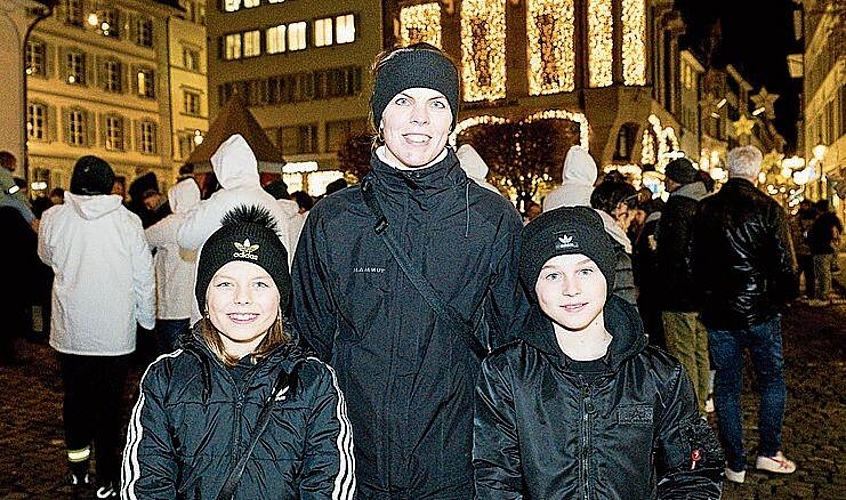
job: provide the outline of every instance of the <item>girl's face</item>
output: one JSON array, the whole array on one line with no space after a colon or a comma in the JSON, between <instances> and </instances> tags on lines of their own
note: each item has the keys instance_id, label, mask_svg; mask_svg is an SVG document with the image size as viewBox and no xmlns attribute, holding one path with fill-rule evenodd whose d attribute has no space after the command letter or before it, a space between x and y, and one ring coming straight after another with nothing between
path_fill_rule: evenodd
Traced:
<instances>
[{"instance_id":1,"label":"girl's face","mask_svg":"<svg viewBox=\"0 0 846 500\"><path fill-rule=\"evenodd\" d=\"M280 295L275 283L269 274L261 267L253 263L242 261L232 261L221 267L214 275L207 290L207 302L209 319L219 332L224 348L228 354L240 358L253 352L258 346L267 334L269 329L278 318L280 305Z\"/></svg>"},{"instance_id":2,"label":"girl's face","mask_svg":"<svg viewBox=\"0 0 846 500\"><path fill-rule=\"evenodd\" d=\"M426 166L436 158L445 148L453 119L449 103L444 95L435 90L424 88L411 88L398 93L387 106L382 114L381 127L388 158L396 165L400 165L412 169Z\"/></svg>"},{"instance_id":3,"label":"girl's face","mask_svg":"<svg viewBox=\"0 0 846 500\"><path fill-rule=\"evenodd\" d=\"M567 331L582 331L588 328L604 328L603 311L607 295L607 286L605 278L593 260L582 254L566 254L551 258L544 265L540 272L535 288L541 310L559 327Z\"/></svg>"}]
</instances>

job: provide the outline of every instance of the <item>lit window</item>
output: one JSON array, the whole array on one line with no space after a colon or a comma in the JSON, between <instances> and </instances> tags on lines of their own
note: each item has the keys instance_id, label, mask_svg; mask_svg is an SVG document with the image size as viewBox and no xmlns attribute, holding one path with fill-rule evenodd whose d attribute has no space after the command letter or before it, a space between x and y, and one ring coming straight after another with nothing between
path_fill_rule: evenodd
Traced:
<instances>
[{"instance_id":1,"label":"lit window","mask_svg":"<svg viewBox=\"0 0 846 500\"><path fill-rule=\"evenodd\" d=\"M326 18L322 19L318 19L314 21L314 43L316 47L320 47L332 45L333 41L333 22L332 18Z\"/></svg>"},{"instance_id":2,"label":"lit window","mask_svg":"<svg viewBox=\"0 0 846 500\"><path fill-rule=\"evenodd\" d=\"M72 145L77 146L82 146L86 145L86 135L87 131L86 114L83 110L72 110L68 113L67 128L67 142Z\"/></svg>"},{"instance_id":3,"label":"lit window","mask_svg":"<svg viewBox=\"0 0 846 500\"><path fill-rule=\"evenodd\" d=\"M44 104L36 103L30 103L28 106L28 119L27 126L29 139L42 140L46 139L47 108Z\"/></svg>"},{"instance_id":4,"label":"lit window","mask_svg":"<svg viewBox=\"0 0 846 500\"><path fill-rule=\"evenodd\" d=\"M122 91L122 64L118 61L110 61L108 60L103 63L103 89L108 92L113 92L118 93Z\"/></svg>"},{"instance_id":5,"label":"lit window","mask_svg":"<svg viewBox=\"0 0 846 500\"><path fill-rule=\"evenodd\" d=\"M153 47L153 20L146 18L139 18L136 23L136 34L135 41L138 45L149 48Z\"/></svg>"},{"instance_id":6,"label":"lit window","mask_svg":"<svg viewBox=\"0 0 846 500\"><path fill-rule=\"evenodd\" d=\"M299 22L295 23L288 24L288 50L291 51L302 50L306 48L306 29L307 25L306 22Z\"/></svg>"},{"instance_id":7,"label":"lit window","mask_svg":"<svg viewBox=\"0 0 846 500\"><path fill-rule=\"evenodd\" d=\"M335 18L335 23L336 43L341 44L355 42L355 31L354 14L347 14Z\"/></svg>"},{"instance_id":8,"label":"lit window","mask_svg":"<svg viewBox=\"0 0 846 500\"><path fill-rule=\"evenodd\" d=\"M27 41L26 52L26 74L31 75L46 76L45 66L46 56L46 47L44 43L36 40L31 39Z\"/></svg>"},{"instance_id":9,"label":"lit window","mask_svg":"<svg viewBox=\"0 0 846 500\"><path fill-rule=\"evenodd\" d=\"M183 91L183 110L186 114L193 115L200 115L200 108L201 98L199 93L191 91Z\"/></svg>"},{"instance_id":10,"label":"lit window","mask_svg":"<svg viewBox=\"0 0 846 500\"><path fill-rule=\"evenodd\" d=\"M268 0L268 3L271 4L283 3L286 0Z\"/></svg>"},{"instance_id":11,"label":"lit window","mask_svg":"<svg viewBox=\"0 0 846 500\"><path fill-rule=\"evenodd\" d=\"M244 57L251 57L261 55L260 38L261 38L259 29L243 33L243 53Z\"/></svg>"},{"instance_id":12,"label":"lit window","mask_svg":"<svg viewBox=\"0 0 846 500\"><path fill-rule=\"evenodd\" d=\"M187 47L183 47L183 65L186 70L193 71L199 71L200 63L200 54L198 50L192 49Z\"/></svg>"},{"instance_id":13,"label":"lit window","mask_svg":"<svg viewBox=\"0 0 846 500\"><path fill-rule=\"evenodd\" d=\"M123 150L123 120L121 117L113 116L107 116L105 120L105 149L115 151Z\"/></svg>"},{"instance_id":14,"label":"lit window","mask_svg":"<svg viewBox=\"0 0 846 500\"><path fill-rule=\"evenodd\" d=\"M233 12L239 10L241 5L241 0L224 0L224 8L225 12Z\"/></svg>"},{"instance_id":15,"label":"lit window","mask_svg":"<svg viewBox=\"0 0 846 500\"><path fill-rule=\"evenodd\" d=\"M462 75L465 100L473 102L487 100L489 101L504 98L506 93L505 42L506 33L505 24L506 1L468 0L461 3Z\"/></svg>"},{"instance_id":16,"label":"lit window","mask_svg":"<svg viewBox=\"0 0 846 500\"><path fill-rule=\"evenodd\" d=\"M137 73L137 92L139 96L151 98L155 98L155 72L151 69L140 69Z\"/></svg>"},{"instance_id":17,"label":"lit window","mask_svg":"<svg viewBox=\"0 0 846 500\"><path fill-rule=\"evenodd\" d=\"M157 142L156 138L157 128L155 122L145 121L140 123L140 135L139 139L140 151L143 153L152 154L156 154L156 146Z\"/></svg>"},{"instance_id":18,"label":"lit window","mask_svg":"<svg viewBox=\"0 0 846 500\"><path fill-rule=\"evenodd\" d=\"M241 58L241 34L236 34L226 35L224 39L224 59L228 60L237 59Z\"/></svg>"},{"instance_id":19,"label":"lit window","mask_svg":"<svg viewBox=\"0 0 846 500\"><path fill-rule=\"evenodd\" d=\"M286 25L280 25L267 29L266 35L266 49L268 54L275 54L283 52L286 50Z\"/></svg>"},{"instance_id":20,"label":"lit window","mask_svg":"<svg viewBox=\"0 0 846 500\"><path fill-rule=\"evenodd\" d=\"M68 52L66 59L66 64L67 82L71 84L78 84L82 85L86 83L86 67L85 54L78 52Z\"/></svg>"}]
</instances>

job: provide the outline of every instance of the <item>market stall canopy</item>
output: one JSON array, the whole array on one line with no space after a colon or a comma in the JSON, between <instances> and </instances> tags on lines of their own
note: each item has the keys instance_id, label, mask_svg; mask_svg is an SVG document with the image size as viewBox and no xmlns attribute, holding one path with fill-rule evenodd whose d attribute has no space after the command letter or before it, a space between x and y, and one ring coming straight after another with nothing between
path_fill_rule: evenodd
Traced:
<instances>
[{"instance_id":1,"label":"market stall canopy","mask_svg":"<svg viewBox=\"0 0 846 500\"><path fill-rule=\"evenodd\" d=\"M231 96L212 123L202 142L189 156L185 162L193 164L195 173L212 172L211 157L222 143L234 134L241 134L246 140L257 158L259 171L278 174L282 172L282 168L286 162L280 149L274 145L250 111L243 97L236 93Z\"/></svg>"}]
</instances>

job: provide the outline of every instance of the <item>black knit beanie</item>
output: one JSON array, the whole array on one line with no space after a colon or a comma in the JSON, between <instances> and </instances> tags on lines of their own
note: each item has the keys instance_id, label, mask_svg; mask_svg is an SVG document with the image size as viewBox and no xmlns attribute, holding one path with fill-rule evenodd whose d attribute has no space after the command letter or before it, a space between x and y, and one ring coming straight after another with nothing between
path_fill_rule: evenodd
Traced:
<instances>
[{"instance_id":1,"label":"black knit beanie","mask_svg":"<svg viewBox=\"0 0 846 500\"><path fill-rule=\"evenodd\" d=\"M452 128L455 128L459 103L459 82L457 69L445 55L433 48L400 48L386 59L376 72L371 99L371 109L374 128L378 130L385 109L389 103L398 93L411 88L426 88L438 91L446 97L453 117Z\"/></svg>"},{"instance_id":2,"label":"black knit beanie","mask_svg":"<svg viewBox=\"0 0 846 500\"><path fill-rule=\"evenodd\" d=\"M594 261L607 281L607 294L609 298L615 282L616 255L613 241L604 228L602 218L593 208L581 206L558 208L544 212L525 226L522 232L522 243L519 264L520 277L533 298L536 299L535 286L542 267L550 258L567 254L583 254Z\"/></svg>"},{"instance_id":3,"label":"black knit beanie","mask_svg":"<svg viewBox=\"0 0 846 500\"><path fill-rule=\"evenodd\" d=\"M92 195L111 194L114 181L114 172L108 163L100 158L92 155L87 155L79 158L74 167L70 183L70 192L79 195Z\"/></svg>"},{"instance_id":4,"label":"black knit beanie","mask_svg":"<svg viewBox=\"0 0 846 500\"><path fill-rule=\"evenodd\" d=\"M685 185L698 181L697 170L687 158L682 157L673 160L666 165L665 170L665 176L670 179L680 184Z\"/></svg>"},{"instance_id":5,"label":"black knit beanie","mask_svg":"<svg viewBox=\"0 0 846 500\"><path fill-rule=\"evenodd\" d=\"M200 311L205 312L207 289L215 273L227 263L238 260L253 263L265 269L274 281L280 293L280 308L286 312L291 292L291 279L288 266L288 254L276 231L277 225L275 220L267 209L255 206L239 206L226 214L221 221L222 226L210 236L202 246L198 261L195 294Z\"/></svg>"}]
</instances>

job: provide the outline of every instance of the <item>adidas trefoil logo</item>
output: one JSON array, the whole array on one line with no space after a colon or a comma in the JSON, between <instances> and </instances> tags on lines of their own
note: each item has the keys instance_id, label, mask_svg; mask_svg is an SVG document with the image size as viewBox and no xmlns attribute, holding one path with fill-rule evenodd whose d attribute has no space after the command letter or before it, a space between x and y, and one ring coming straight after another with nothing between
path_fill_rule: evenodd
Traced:
<instances>
[{"instance_id":1,"label":"adidas trefoil logo","mask_svg":"<svg viewBox=\"0 0 846 500\"><path fill-rule=\"evenodd\" d=\"M243 243L235 242L234 241L234 245L238 251L238 252L233 253L233 257L254 260L258 260L258 256L254 252L259 248L259 244L252 244L247 237Z\"/></svg>"},{"instance_id":2,"label":"adidas trefoil logo","mask_svg":"<svg viewBox=\"0 0 846 500\"><path fill-rule=\"evenodd\" d=\"M580 245L573 241L573 237L566 234L562 234L557 236L557 240L555 244L556 250L562 250L572 248L576 248Z\"/></svg>"}]
</instances>

